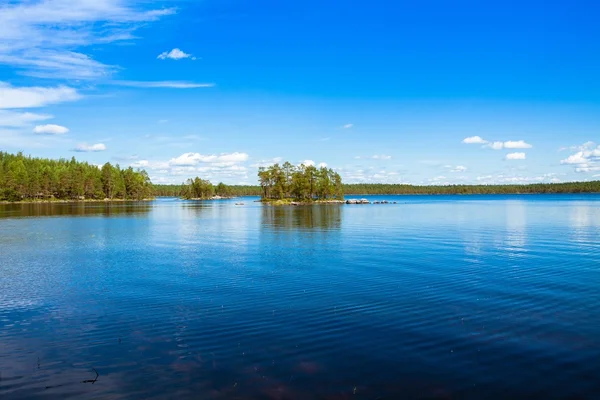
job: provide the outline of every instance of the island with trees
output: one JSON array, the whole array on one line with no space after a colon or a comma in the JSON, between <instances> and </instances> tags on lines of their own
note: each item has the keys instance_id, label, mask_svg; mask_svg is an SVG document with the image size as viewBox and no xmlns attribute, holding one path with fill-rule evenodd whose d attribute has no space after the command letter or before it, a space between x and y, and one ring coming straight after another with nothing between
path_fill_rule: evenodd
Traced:
<instances>
[{"instance_id":1,"label":"island with trees","mask_svg":"<svg viewBox=\"0 0 600 400\"><path fill-rule=\"evenodd\" d=\"M209 180L205 180L198 177L193 178L195 179L188 179L187 183L180 186L178 190L176 189L176 185L172 185L173 191L173 195L189 200L226 199L235 197L227 185L221 182L215 186Z\"/></svg>"},{"instance_id":2,"label":"island with trees","mask_svg":"<svg viewBox=\"0 0 600 400\"><path fill-rule=\"evenodd\" d=\"M54 160L42 158L25 157L22 153L14 154L0 152L0 201L8 202L27 201L66 201L131 200L145 200L153 197L154 188L146 171L130 168L122 169L117 165L106 163L102 167L84 162L77 162L75 158Z\"/></svg>"},{"instance_id":3,"label":"island with trees","mask_svg":"<svg viewBox=\"0 0 600 400\"><path fill-rule=\"evenodd\" d=\"M277 204L335 203L342 203L344 199L344 192L341 176L331 168L322 167L317 168L313 165L306 165L302 164L298 166L286 162L281 165L277 163L269 167L260 167L258 173L261 190L261 198L263 202Z\"/></svg>"}]
</instances>

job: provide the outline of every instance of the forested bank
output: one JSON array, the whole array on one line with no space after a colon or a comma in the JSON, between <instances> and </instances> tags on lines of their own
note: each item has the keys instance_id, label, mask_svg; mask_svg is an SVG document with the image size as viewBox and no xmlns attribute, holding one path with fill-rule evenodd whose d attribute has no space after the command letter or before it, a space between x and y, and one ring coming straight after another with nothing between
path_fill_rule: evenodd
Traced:
<instances>
[{"instance_id":1,"label":"forested bank","mask_svg":"<svg viewBox=\"0 0 600 400\"><path fill-rule=\"evenodd\" d=\"M592 181L588 182L577 182L521 185L459 185L437 186L423 186L392 184L342 184L343 193L347 195L390 195L429 194L433 195L442 194L536 194L582 193L600 193L600 181ZM232 185L228 186L233 196L261 196L263 188L255 186ZM185 185L154 185L156 196L169 196L182 197L183 190Z\"/></svg>"},{"instance_id":2,"label":"forested bank","mask_svg":"<svg viewBox=\"0 0 600 400\"><path fill-rule=\"evenodd\" d=\"M171 197L180 197L184 198L189 196L190 190L189 179L187 184L156 185L154 185L154 196ZM261 192L260 186L242 185L225 185L227 189L227 196L235 197L244 196L260 196ZM219 184L215 186L215 195L218 194L217 188Z\"/></svg>"},{"instance_id":3,"label":"forested bank","mask_svg":"<svg viewBox=\"0 0 600 400\"><path fill-rule=\"evenodd\" d=\"M72 200L101 200L105 199L140 200L152 197L154 190L147 173L132 168L122 169L117 165L105 164L101 167L85 162L77 162L75 158L54 160L50 159L26 157L22 153L14 154L0 152L0 201Z\"/></svg>"}]
</instances>

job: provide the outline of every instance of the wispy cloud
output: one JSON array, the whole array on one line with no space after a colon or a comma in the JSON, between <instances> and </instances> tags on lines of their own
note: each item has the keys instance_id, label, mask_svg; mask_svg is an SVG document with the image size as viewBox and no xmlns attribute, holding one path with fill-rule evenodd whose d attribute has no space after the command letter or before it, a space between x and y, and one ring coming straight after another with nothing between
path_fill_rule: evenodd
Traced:
<instances>
[{"instance_id":1,"label":"wispy cloud","mask_svg":"<svg viewBox=\"0 0 600 400\"><path fill-rule=\"evenodd\" d=\"M46 125L41 125L35 126L34 130L34 133L39 134L43 134L56 135L65 134L69 132L68 128L63 126L52 124L48 124Z\"/></svg>"},{"instance_id":2,"label":"wispy cloud","mask_svg":"<svg viewBox=\"0 0 600 400\"><path fill-rule=\"evenodd\" d=\"M105 144L101 143L94 144L90 145L83 143L85 144L80 144L76 146L73 150L73 151L78 152L96 152L105 151L107 148Z\"/></svg>"},{"instance_id":3,"label":"wispy cloud","mask_svg":"<svg viewBox=\"0 0 600 400\"><path fill-rule=\"evenodd\" d=\"M526 149L534 147L523 140L513 141L490 141L486 140L479 136L466 137L468 138L463 139L462 143L467 144L479 144L484 145L485 148L490 148L495 150L510 149Z\"/></svg>"},{"instance_id":4,"label":"wispy cloud","mask_svg":"<svg viewBox=\"0 0 600 400\"><path fill-rule=\"evenodd\" d=\"M455 166L451 165L446 165L443 167L449 171L449 172L454 173L460 173L465 172L467 171L467 167L460 165Z\"/></svg>"},{"instance_id":5,"label":"wispy cloud","mask_svg":"<svg viewBox=\"0 0 600 400\"><path fill-rule=\"evenodd\" d=\"M82 97L77 90L67 86L45 87L16 87L4 82L0 82L0 109L23 108L31 108L42 107L51 104L77 100Z\"/></svg>"},{"instance_id":6,"label":"wispy cloud","mask_svg":"<svg viewBox=\"0 0 600 400\"><path fill-rule=\"evenodd\" d=\"M188 58L192 60L196 60L196 57L193 56L184 52L178 48L175 48L170 51L166 51L160 54L157 58L163 60L170 59L175 60L179 60Z\"/></svg>"},{"instance_id":7,"label":"wispy cloud","mask_svg":"<svg viewBox=\"0 0 600 400\"><path fill-rule=\"evenodd\" d=\"M342 129L343 128L344 129L348 129L353 128L354 125L351 123L350 123L343 125Z\"/></svg>"},{"instance_id":8,"label":"wispy cloud","mask_svg":"<svg viewBox=\"0 0 600 400\"><path fill-rule=\"evenodd\" d=\"M356 156L353 158L358 159L367 159L384 160L388 160L392 158L392 156L387 155L383 154L379 155L375 154L377 155L367 156Z\"/></svg>"},{"instance_id":9,"label":"wispy cloud","mask_svg":"<svg viewBox=\"0 0 600 400\"><path fill-rule=\"evenodd\" d=\"M44 78L91 79L110 75L116 69L93 59L79 50L90 45L134 39L133 33L140 25L174 13L174 8L143 10L135 0L33 0L31 1L11 1L0 7L0 63L7 64L20 69L22 73Z\"/></svg>"},{"instance_id":10,"label":"wispy cloud","mask_svg":"<svg viewBox=\"0 0 600 400\"><path fill-rule=\"evenodd\" d=\"M203 155L199 153L185 153L169 161L169 165L174 166L194 166L200 163L234 163L248 161L248 154L237 152L232 153L225 153L218 155Z\"/></svg>"},{"instance_id":11,"label":"wispy cloud","mask_svg":"<svg viewBox=\"0 0 600 400\"><path fill-rule=\"evenodd\" d=\"M210 88L216 85L213 83L198 83L183 81L136 81L117 80L109 82L114 85L131 87L144 88L173 88L180 89L203 88Z\"/></svg>"},{"instance_id":12,"label":"wispy cloud","mask_svg":"<svg viewBox=\"0 0 600 400\"><path fill-rule=\"evenodd\" d=\"M47 120L53 118L52 115L45 114L41 114L26 112L19 112L10 110L0 110L0 127L13 127L13 128L29 126L36 122L41 121Z\"/></svg>"}]
</instances>

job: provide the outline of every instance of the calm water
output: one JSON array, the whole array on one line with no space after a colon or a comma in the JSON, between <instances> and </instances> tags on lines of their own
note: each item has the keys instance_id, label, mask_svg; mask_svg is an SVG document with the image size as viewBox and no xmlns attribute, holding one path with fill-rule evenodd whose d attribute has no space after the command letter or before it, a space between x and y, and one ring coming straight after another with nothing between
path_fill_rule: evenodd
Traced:
<instances>
[{"instance_id":1,"label":"calm water","mask_svg":"<svg viewBox=\"0 0 600 400\"><path fill-rule=\"evenodd\" d=\"M0 205L0 398L75 398L148 399L171 398L228 399L567 398L600 398L600 195L548 196L413 196L389 198L402 204L270 208L244 198L245 205L235 206L235 201L189 202L166 198L152 203L63 205Z\"/></svg>"}]
</instances>

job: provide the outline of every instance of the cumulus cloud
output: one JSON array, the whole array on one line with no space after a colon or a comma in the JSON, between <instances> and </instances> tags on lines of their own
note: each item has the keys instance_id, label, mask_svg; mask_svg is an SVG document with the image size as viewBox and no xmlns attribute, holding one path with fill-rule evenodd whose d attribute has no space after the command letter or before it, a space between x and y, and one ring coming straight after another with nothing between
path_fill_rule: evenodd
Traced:
<instances>
[{"instance_id":1,"label":"cumulus cloud","mask_svg":"<svg viewBox=\"0 0 600 400\"><path fill-rule=\"evenodd\" d=\"M503 142L497 141L490 143L489 143L484 147L487 147L495 150L510 149L527 149L532 147L533 146L529 144L522 140L517 140L519 141L507 141Z\"/></svg>"},{"instance_id":2,"label":"cumulus cloud","mask_svg":"<svg viewBox=\"0 0 600 400\"><path fill-rule=\"evenodd\" d=\"M504 143L502 142L496 141L486 145L486 147L496 150L502 150L504 147Z\"/></svg>"},{"instance_id":3,"label":"cumulus cloud","mask_svg":"<svg viewBox=\"0 0 600 400\"><path fill-rule=\"evenodd\" d=\"M520 141L508 141L504 142L504 148L509 149L527 149L532 147L531 145L522 140L518 140Z\"/></svg>"},{"instance_id":4,"label":"cumulus cloud","mask_svg":"<svg viewBox=\"0 0 600 400\"><path fill-rule=\"evenodd\" d=\"M163 60L170 59L175 60L179 60L189 58L193 60L197 59L191 55L184 52L178 48L175 48L170 51L166 51L160 54L157 58Z\"/></svg>"},{"instance_id":5,"label":"cumulus cloud","mask_svg":"<svg viewBox=\"0 0 600 400\"><path fill-rule=\"evenodd\" d=\"M63 126L52 124L48 124L46 125L39 125L35 126L34 131L34 133L39 134L43 134L56 135L65 134L69 132L68 128Z\"/></svg>"},{"instance_id":6,"label":"cumulus cloud","mask_svg":"<svg viewBox=\"0 0 600 400\"><path fill-rule=\"evenodd\" d=\"M239 152L232 153L223 153L219 155L203 155L199 153L185 153L169 161L169 165L174 166L194 166L200 163L234 163L243 162L248 160L248 154Z\"/></svg>"},{"instance_id":7,"label":"cumulus cloud","mask_svg":"<svg viewBox=\"0 0 600 400\"><path fill-rule=\"evenodd\" d=\"M107 149L105 145L106 144L100 143L90 145L83 143L85 144L80 144L76 146L73 150L73 151L78 152L97 152L104 151Z\"/></svg>"},{"instance_id":8,"label":"cumulus cloud","mask_svg":"<svg viewBox=\"0 0 600 400\"><path fill-rule=\"evenodd\" d=\"M36 108L59 103L77 100L82 96L74 89L66 86L46 87L15 87L5 82L0 82L0 109L29 108Z\"/></svg>"},{"instance_id":9,"label":"cumulus cloud","mask_svg":"<svg viewBox=\"0 0 600 400\"><path fill-rule=\"evenodd\" d=\"M600 146L593 142L587 142L580 146L575 146L575 149L580 150L559 162L562 164L575 166L575 172L591 172L600 171Z\"/></svg>"},{"instance_id":10,"label":"cumulus cloud","mask_svg":"<svg viewBox=\"0 0 600 400\"><path fill-rule=\"evenodd\" d=\"M462 142L466 144L484 144L488 143L487 141L483 139L479 136L474 136L470 137L464 138Z\"/></svg>"},{"instance_id":11,"label":"cumulus cloud","mask_svg":"<svg viewBox=\"0 0 600 400\"><path fill-rule=\"evenodd\" d=\"M525 160L526 158L526 154L522 152L513 152L515 153L510 153L505 156L506 160Z\"/></svg>"},{"instance_id":12,"label":"cumulus cloud","mask_svg":"<svg viewBox=\"0 0 600 400\"><path fill-rule=\"evenodd\" d=\"M316 163L312 160L305 160L300 163L306 166L314 166L315 164Z\"/></svg>"},{"instance_id":13,"label":"cumulus cloud","mask_svg":"<svg viewBox=\"0 0 600 400\"><path fill-rule=\"evenodd\" d=\"M328 165L326 164L328 163L322 162L318 164L318 167L321 168L327 168Z\"/></svg>"}]
</instances>

